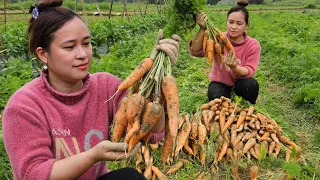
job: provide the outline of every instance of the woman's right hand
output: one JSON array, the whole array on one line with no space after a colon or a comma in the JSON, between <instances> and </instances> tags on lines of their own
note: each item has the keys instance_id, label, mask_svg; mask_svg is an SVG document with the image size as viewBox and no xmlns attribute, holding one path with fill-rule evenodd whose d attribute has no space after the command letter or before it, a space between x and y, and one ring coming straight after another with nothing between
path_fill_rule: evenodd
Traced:
<instances>
[{"instance_id":1,"label":"woman's right hand","mask_svg":"<svg viewBox=\"0 0 320 180\"><path fill-rule=\"evenodd\" d=\"M200 14L196 16L196 22L199 26L201 29L206 29L207 17L206 13L205 12L201 12Z\"/></svg>"},{"instance_id":2,"label":"woman's right hand","mask_svg":"<svg viewBox=\"0 0 320 180\"><path fill-rule=\"evenodd\" d=\"M132 151L128 153L128 145L125 143L114 143L110 141L106 140L104 141L102 141L88 151L90 158L91 158L97 162L100 161L116 161L121 160L128 159L134 156L137 152L140 147L141 143L137 143Z\"/></svg>"}]
</instances>

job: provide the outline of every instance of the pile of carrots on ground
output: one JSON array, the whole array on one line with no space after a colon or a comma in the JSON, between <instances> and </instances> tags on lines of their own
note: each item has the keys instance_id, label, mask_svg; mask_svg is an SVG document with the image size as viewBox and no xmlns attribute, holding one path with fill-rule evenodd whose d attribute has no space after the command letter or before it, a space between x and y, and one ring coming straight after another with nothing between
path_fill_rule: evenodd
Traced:
<instances>
[{"instance_id":1,"label":"pile of carrots on ground","mask_svg":"<svg viewBox=\"0 0 320 180\"><path fill-rule=\"evenodd\" d=\"M223 63L223 59L226 58L224 48L225 46L228 51L228 53L232 52L231 56L235 56L234 48L233 47L231 43L224 33L223 33L209 20L208 20L206 25L207 29L205 32L203 40L203 48L205 51L205 55L208 59L208 63L213 66L214 59L216 55L219 57L220 61L220 67L221 69ZM229 70L228 66L226 66L226 69Z\"/></svg>"},{"instance_id":2,"label":"pile of carrots on ground","mask_svg":"<svg viewBox=\"0 0 320 180\"><path fill-rule=\"evenodd\" d=\"M128 151L130 152L138 142L142 141L148 143L154 127L161 118L164 118L164 110L166 110L167 117L165 121L165 137L162 154L162 160L164 164L168 160L169 155L173 149L178 130L179 112L179 105L178 90L176 80L171 74L171 61L163 51L154 51L149 58L145 58L131 73L118 87L118 92L127 89L131 87L132 92L120 102L120 106L114 117L113 131L111 140L114 142L119 142L124 135L124 142L128 144Z\"/></svg>"},{"instance_id":3,"label":"pile of carrots on ground","mask_svg":"<svg viewBox=\"0 0 320 180\"><path fill-rule=\"evenodd\" d=\"M271 118L261 113L254 113L254 106L244 109L237 107L236 103L225 97L219 99L215 99L207 103L202 105L201 110L193 114L180 114L178 128L179 128L174 150L170 155L166 163L172 166L167 169L160 170L156 167L152 166L153 159L149 157L150 153L149 147L154 150L161 146L162 142L155 144L151 144L144 146L137 156L138 161L135 167L149 179L155 176L159 179L166 179L168 175L179 170L187 162L191 162L182 158L187 154L200 161L202 166L210 167L211 172L214 173L217 166L221 163L231 162L232 165L231 170L233 175L237 180L239 177L238 169L236 162L241 158L245 158L249 160L253 158L258 160L267 156L276 158L281 150L286 150L285 160L288 161L293 158L294 160L303 159L301 148L287 137L283 135L281 127ZM250 176L254 180L258 173L258 167L253 165L250 169ZM207 178L204 173L200 173L195 176L198 179ZM214 144L215 147L211 153L208 144ZM144 157L145 165L141 166L142 161L141 154L149 158ZM207 158L208 154L214 154L212 159Z\"/></svg>"}]
</instances>

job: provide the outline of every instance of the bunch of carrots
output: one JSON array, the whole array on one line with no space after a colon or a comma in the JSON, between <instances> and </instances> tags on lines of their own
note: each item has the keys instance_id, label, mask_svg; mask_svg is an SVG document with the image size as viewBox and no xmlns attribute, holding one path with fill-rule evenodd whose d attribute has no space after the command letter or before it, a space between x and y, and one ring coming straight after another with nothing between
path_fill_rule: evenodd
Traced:
<instances>
[{"instance_id":1,"label":"bunch of carrots","mask_svg":"<svg viewBox=\"0 0 320 180\"><path fill-rule=\"evenodd\" d=\"M249 160L253 158L259 160L268 155L276 159L281 150L286 150L285 161L305 161L300 147L288 138L282 134L282 129L273 119L261 113L254 113L255 110L253 106L244 109L239 107L236 103L225 97L221 97L213 100L201 106L201 110L191 114L186 113L179 116L178 131L175 148L170 155L168 160L171 167L168 169L164 169L162 174L167 175L177 171L183 167L186 162L191 162L180 157L187 154L200 162L203 167L210 167L211 173L216 173L216 168L219 163L231 162L232 165L231 170L234 177L239 180L238 168L236 162L241 158L245 158ZM258 168L254 165L250 170L250 175L254 180L258 173ZM213 152L208 151L208 147L211 140L216 144ZM154 145L150 144L150 147L154 150L162 146L162 141ZM194 176L201 180L201 177L206 177L202 172ZM213 154L213 159L208 158L209 154ZM155 145L157 148L153 148Z\"/></svg>"},{"instance_id":2,"label":"bunch of carrots","mask_svg":"<svg viewBox=\"0 0 320 180\"><path fill-rule=\"evenodd\" d=\"M148 143L154 127L160 119L162 117L164 117L164 107L166 107L167 117L165 121L165 139L162 154L162 162L165 164L173 148L177 134L179 113L179 105L178 90L176 80L171 74L171 61L163 51L154 51L149 58L145 58L131 73L118 87L118 92L132 87L132 91L130 95L122 99L120 106L114 117L114 123L113 132L111 140L114 142L119 142L124 135L124 142L128 143L128 151L130 152L139 141L144 140L145 143Z\"/></svg>"},{"instance_id":3,"label":"bunch of carrots","mask_svg":"<svg viewBox=\"0 0 320 180\"><path fill-rule=\"evenodd\" d=\"M236 56L235 55L234 49L231 43L224 33L223 33L209 20L207 20L206 29L203 40L203 48L205 51L205 55L208 59L208 63L213 66L214 59L216 55L219 57L220 61L220 66L221 64L222 66L224 57L225 51L224 52L225 46L228 51L228 52L232 51L232 56Z\"/></svg>"}]
</instances>

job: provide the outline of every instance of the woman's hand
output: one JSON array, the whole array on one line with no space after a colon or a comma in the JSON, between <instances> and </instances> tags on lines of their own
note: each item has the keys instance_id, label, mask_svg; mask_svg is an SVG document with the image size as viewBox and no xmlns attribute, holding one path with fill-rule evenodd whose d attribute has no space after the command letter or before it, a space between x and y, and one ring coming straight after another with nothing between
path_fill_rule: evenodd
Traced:
<instances>
[{"instance_id":1,"label":"woman's hand","mask_svg":"<svg viewBox=\"0 0 320 180\"><path fill-rule=\"evenodd\" d=\"M232 69L238 68L237 67L237 63L238 65L239 61L233 53L231 50L226 57L225 55L223 58L223 63L224 63L230 67Z\"/></svg>"},{"instance_id":2,"label":"woman's hand","mask_svg":"<svg viewBox=\"0 0 320 180\"><path fill-rule=\"evenodd\" d=\"M157 50L161 50L165 53L167 54L170 59L172 64L176 64L176 63L178 59L179 51L179 47L181 40L181 38L177 35L176 34L172 35L172 39L164 39L164 35L162 29L160 29L158 33L157 42L156 40L155 49Z\"/></svg>"},{"instance_id":3,"label":"woman's hand","mask_svg":"<svg viewBox=\"0 0 320 180\"><path fill-rule=\"evenodd\" d=\"M140 142L135 145L134 149L130 152L129 153L127 152L128 148L128 145L125 143L114 143L110 141L106 140L104 141L102 141L88 151L90 158L94 159L96 162L101 161L116 161L121 160L128 159L134 156L138 150L141 144Z\"/></svg>"},{"instance_id":4,"label":"woman's hand","mask_svg":"<svg viewBox=\"0 0 320 180\"><path fill-rule=\"evenodd\" d=\"M200 13L200 14L196 16L196 22L199 26L201 29L206 29L207 17L206 13L204 12Z\"/></svg>"}]
</instances>

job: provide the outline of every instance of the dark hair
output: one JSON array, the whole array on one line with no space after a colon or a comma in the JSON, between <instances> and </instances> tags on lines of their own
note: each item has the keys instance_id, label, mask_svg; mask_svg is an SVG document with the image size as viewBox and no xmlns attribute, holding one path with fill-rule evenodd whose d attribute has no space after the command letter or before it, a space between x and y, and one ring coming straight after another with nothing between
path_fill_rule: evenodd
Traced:
<instances>
[{"instance_id":1,"label":"dark hair","mask_svg":"<svg viewBox=\"0 0 320 180\"><path fill-rule=\"evenodd\" d=\"M39 15L36 18L32 17L29 22L28 32L29 40L29 49L32 55L36 55L36 48L41 47L49 52L51 42L53 41L54 33L62 27L66 23L71 20L75 17L81 18L73 11L67 8L61 6L64 2L61 0L42 0L39 5L35 6L38 8Z\"/></svg>"},{"instance_id":2,"label":"dark hair","mask_svg":"<svg viewBox=\"0 0 320 180\"><path fill-rule=\"evenodd\" d=\"M228 18L231 13L241 11L243 12L245 16L245 21L247 25L249 22L249 13L247 9L245 7L249 4L245 3L238 2L236 6L232 7L228 12L227 17Z\"/></svg>"}]
</instances>

